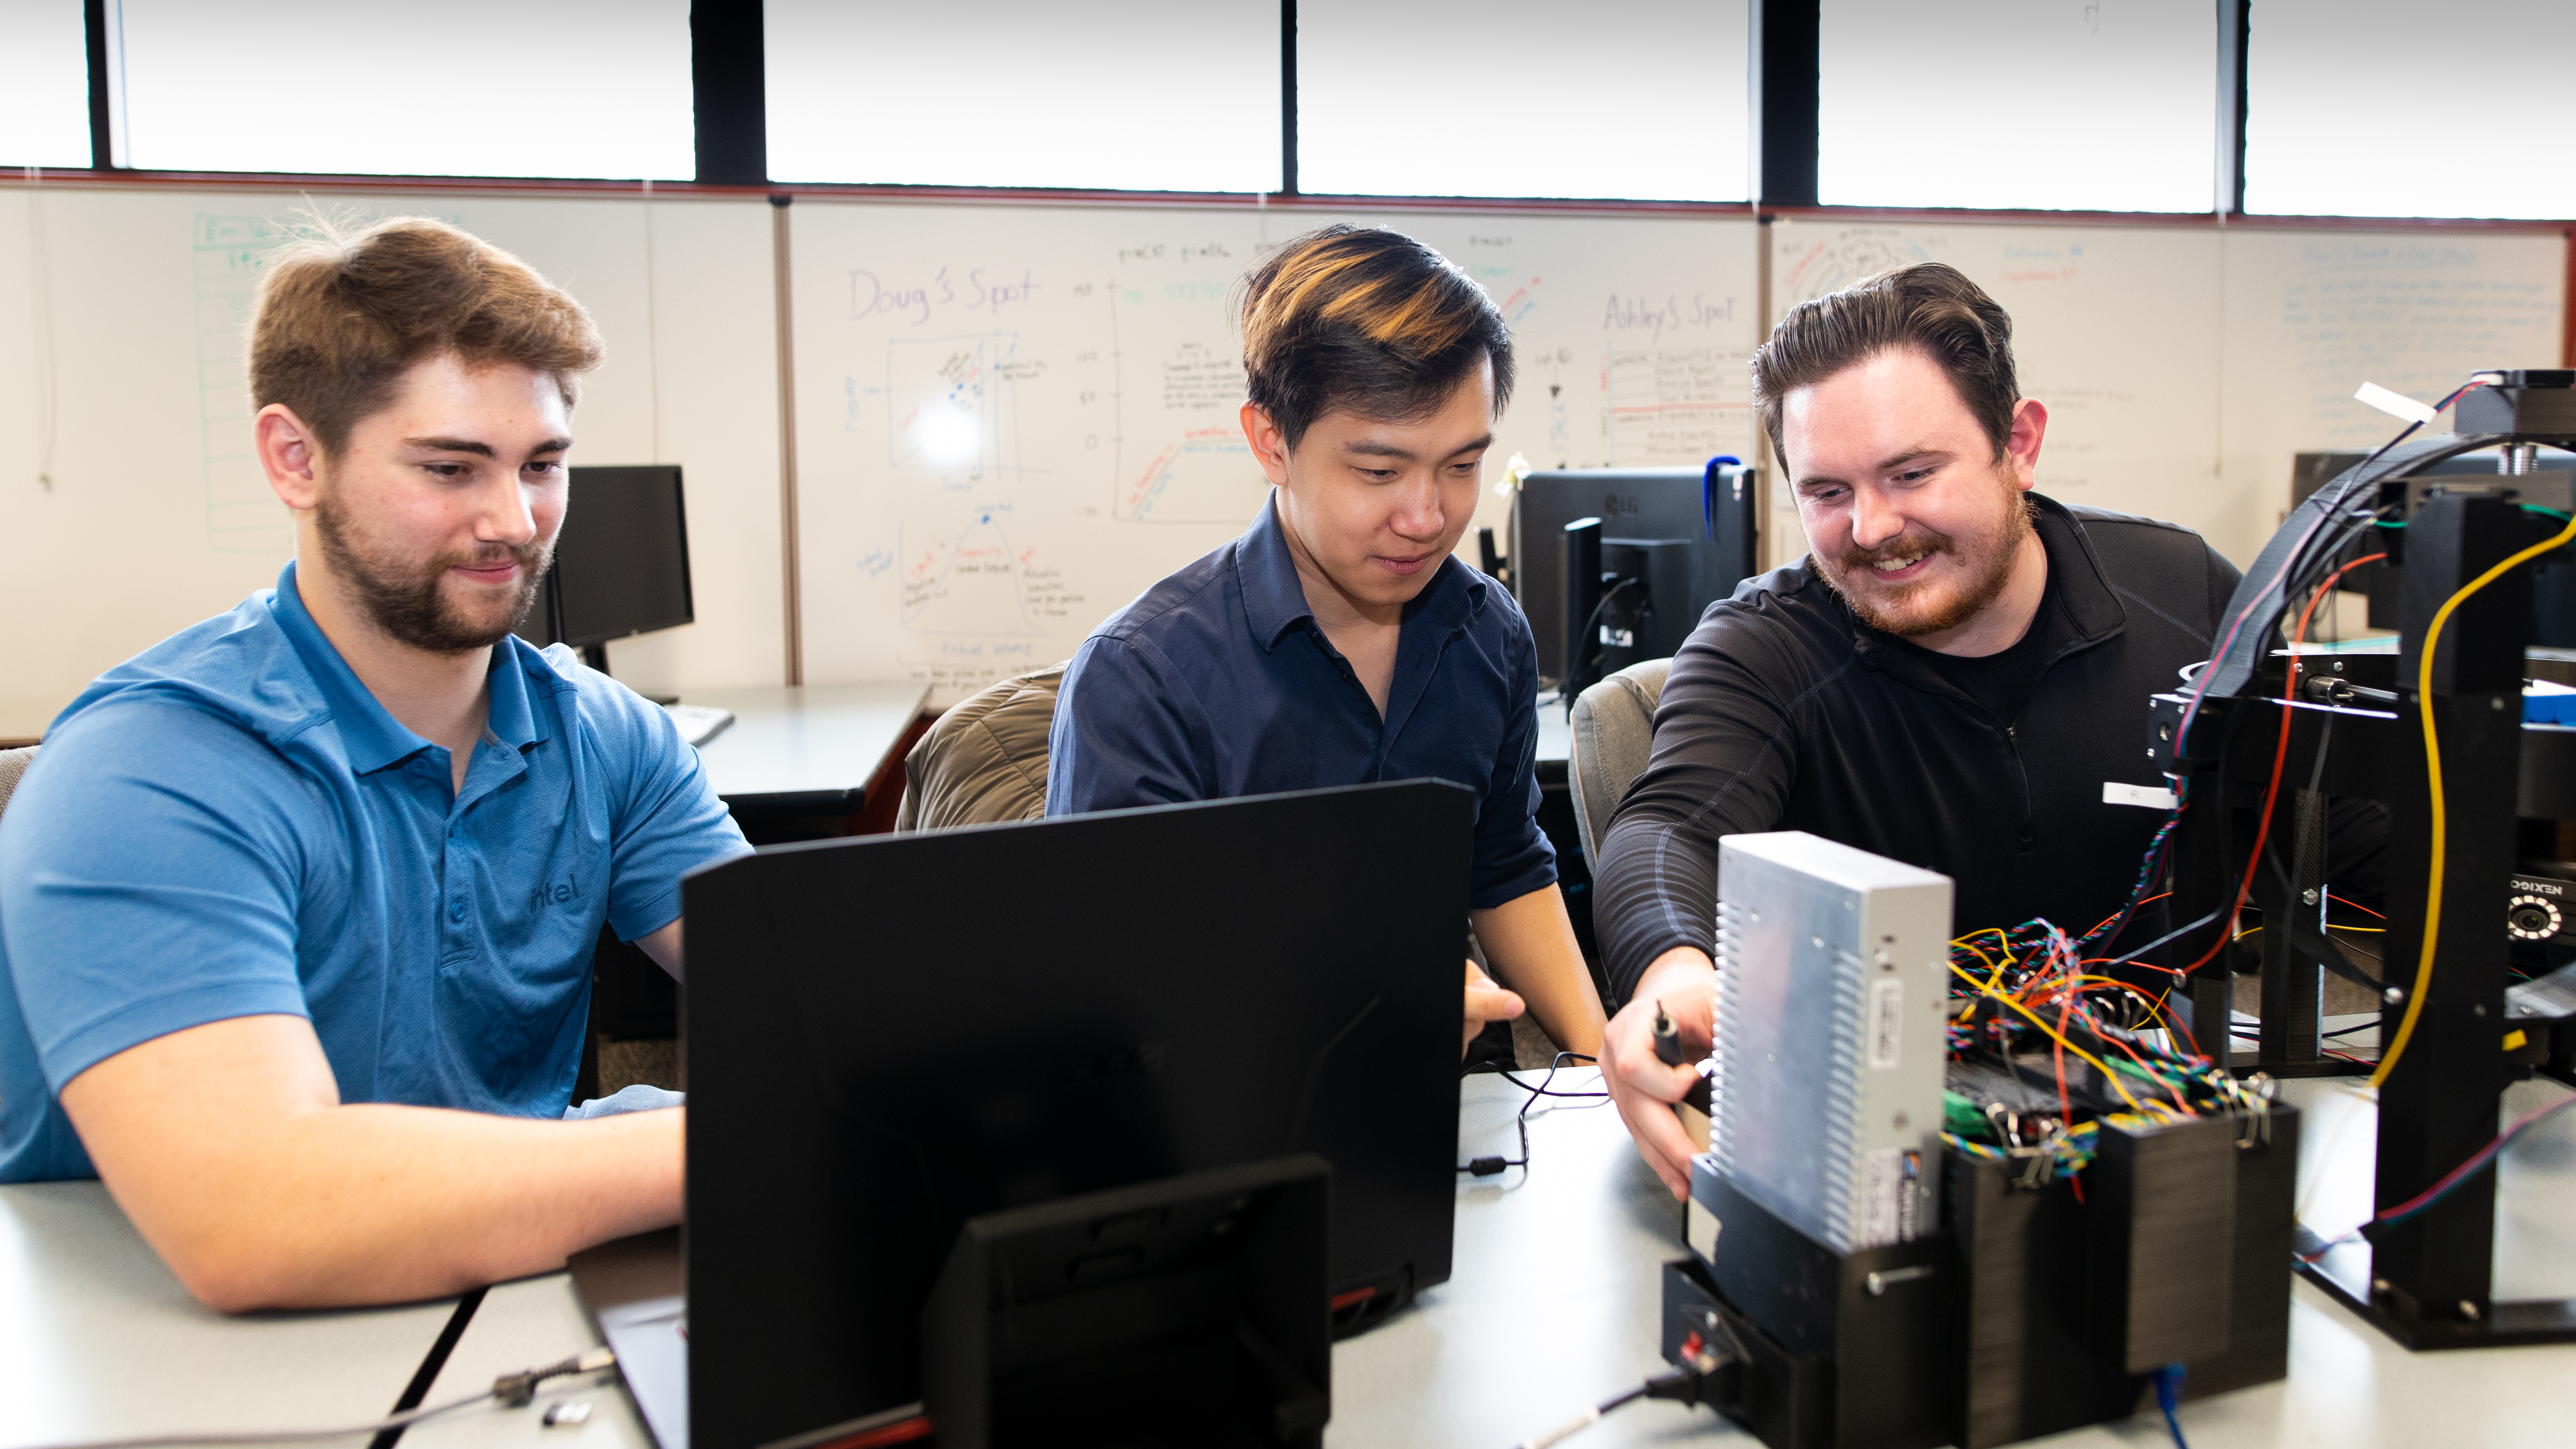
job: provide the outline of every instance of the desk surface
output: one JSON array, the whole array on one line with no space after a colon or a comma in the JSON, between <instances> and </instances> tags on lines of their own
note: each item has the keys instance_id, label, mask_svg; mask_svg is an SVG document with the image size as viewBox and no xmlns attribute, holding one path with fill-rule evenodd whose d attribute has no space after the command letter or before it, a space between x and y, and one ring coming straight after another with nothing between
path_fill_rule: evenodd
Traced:
<instances>
[{"instance_id":1,"label":"desk surface","mask_svg":"<svg viewBox=\"0 0 2576 1449\"><path fill-rule=\"evenodd\" d=\"M1679 1254L1679 1216L1607 1107L1559 1100L1531 1111L1531 1169L1459 1186L1455 1276L1378 1330L1335 1346L1332 1446L1495 1446L1523 1441L1655 1372L1660 1263ZM449 1302L359 1313L271 1315L229 1321L193 1305L94 1183L0 1187L0 1447L157 1430L238 1428L365 1419L386 1412L447 1318ZM2294 1287L2290 1379L2184 1407L2181 1421L2196 1449L2314 1443L2338 1448L2565 1443L2565 1385L2576 1380L2576 1345L2410 1355L2303 1282ZM2568 1292L2576 1249L2576 1114L2539 1127L2507 1155L2499 1285L2517 1293ZM501 1372L559 1359L597 1343L564 1273L495 1287L456 1347L429 1401L473 1392ZM631 1406L612 1380L558 1381L527 1410L470 1409L410 1430L405 1445L435 1449L523 1443L533 1449L651 1449ZM2369 1108L2324 1081L2287 1084L2313 1115L2303 1139L2303 1183L2331 1157L2344 1171L2320 1179L2309 1210L2327 1226L2340 1226L2335 1181L2369 1158ZM1621 1410L1568 1441L1567 1449L1689 1442L1753 1443L1705 1412L1648 1402ZM1496 1077L1463 1084L1461 1156L1517 1148L1510 1120L1523 1095ZM2161 1425L2141 1418L2044 1440L2061 1449L2140 1449L2165 1443ZM565 1399L589 1399L595 1413L581 1429L541 1430L542 1409ZM2508 1096L2508 1111L2546 1101L2555 1086L2529 1083ZM1589 1088L1589 1072L1560 1074L1560 1089Z\"/></svg>"},{"instance_id":2,"label":"desk surface","mask_svg":"<svg viewBox=\"0 0 2576 1449\"><path fill-rule=\"evenodd\" d=\"M727 709L737 718L699 751L718 794L731 805L775 809L809 808L818 813L857 808L868 783L888 760L920 712L929 690L924 682L693 690L681 702Z\"/></svg>"}]
</instances>

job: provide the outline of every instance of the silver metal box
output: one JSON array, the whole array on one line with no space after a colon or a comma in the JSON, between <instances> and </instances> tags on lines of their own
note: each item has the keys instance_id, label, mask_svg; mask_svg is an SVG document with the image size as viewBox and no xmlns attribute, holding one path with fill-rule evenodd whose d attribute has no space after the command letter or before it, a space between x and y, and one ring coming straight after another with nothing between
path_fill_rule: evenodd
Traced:
<instances>
[{"instance_id":1,"label":"silver metal box","mask_svg":"<svg viewBox=\"0 0 2576 1449\"><path fill-rule=\"evenodd\" d=\"M1718 998L1713 1042L1711 1154L1732 1185L1825 1247L1845 1253L1912 1239L1936 1221L1952 884L1949 878L1797 831L1733 835L1721 839L1716 947Z\"/></svg>"}]
</instances>

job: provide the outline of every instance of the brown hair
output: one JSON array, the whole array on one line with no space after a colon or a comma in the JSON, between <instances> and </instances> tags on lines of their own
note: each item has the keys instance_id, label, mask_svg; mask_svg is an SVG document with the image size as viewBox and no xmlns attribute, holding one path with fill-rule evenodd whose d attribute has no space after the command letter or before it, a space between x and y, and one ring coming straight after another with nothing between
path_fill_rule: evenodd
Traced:
<instances>
[{"instance_id":1,"label":"brown hair","mask_svg":"<svg viewBox=\"0 0 2576 1449\"><path fill-rule=\"evenodd\" d=\"M388 218L350 234L325 221L269 257L259 284L247 353L253 408L283 403L310 427L324 456L339 453L357 422L389 405L404 372L427 357L453 352L471 368L510 362L551 376L569 409L578 399L577 375L596 367L603 356L598 332L583 307L513 256L444 222L422 217Z\"/></svg>"},{"instance_id":2,"label":"brown hair","mask_svg":"<svg viewBox=\"0 0 2576 1449\"><path fill-rule=\"evenodd\" d=\"M1937 262L1921 262L1883 272L1846 289L1793 306L1751 360L1754 400L1776 456L1782 456L1782 402L1785 396L1894 348L1919 348L1941 367L1994 446L1996 459L2004 457L2018 395L2012 352L2010 317L1994 300L1953 267Z\"/></svg>"},{"instance_id":3,"label":"brown hair","mask_svg":"<svg viewBox=\"0 0 2576 1449\"><path fill-rule=\"evenodd\" d=\"M1514 377L1508 326L1484 290L1433 249L1392 230L1334 223L1283 243L1239 282L1234 306L1243 337L1249 400L1268 412L1293 450L1313 420L1335 406L1372 418L1402 420L1424 417L1444 404L1482 359L1491 362L1497 415L1508 400Z\"/></svg>"}]
</instances>

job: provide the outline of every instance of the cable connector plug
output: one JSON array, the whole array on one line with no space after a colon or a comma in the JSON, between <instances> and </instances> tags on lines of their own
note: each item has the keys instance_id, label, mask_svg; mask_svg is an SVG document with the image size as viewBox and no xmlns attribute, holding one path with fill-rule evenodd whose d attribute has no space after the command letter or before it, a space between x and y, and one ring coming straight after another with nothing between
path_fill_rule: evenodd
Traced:
<instances>
[{"instance_id":1,"label":"cable connector plug","mask_svg":"<svg viewBox=\"0 0 2576 1449\"><path fill-rule=\"evenodd\" d=\"M491 1393L494 1398L507 1407L524 1407L532 1401L540 1385L551 1379L596 1371L615 1366L615 1352L605 1347L600 1347L554 1364L503 1375L495 1379Z\"/></svg>"},{"instance_id":2,"label":"cable connector plug","mask_svg":"<svg viewBox=\"0 0 2576 1449\"><path fill-rule=\"evenodd\" d=\"M1461 1169L1476 1177L1488 1177L1498 1175L1503 1172L1511 1165L1508 1160L1500 1156L1486 1156L1473 1159Z\"/></svg>"}]
</instances>

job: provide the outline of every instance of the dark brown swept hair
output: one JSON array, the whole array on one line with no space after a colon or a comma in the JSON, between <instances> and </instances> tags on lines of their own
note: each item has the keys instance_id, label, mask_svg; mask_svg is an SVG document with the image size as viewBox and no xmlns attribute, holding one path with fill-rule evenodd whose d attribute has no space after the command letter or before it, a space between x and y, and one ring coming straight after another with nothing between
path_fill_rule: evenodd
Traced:
<instances>
[{"instance_id":1,"label":"dark brown swept hair","mask_svg":"<svg viewBox=\"0 0 2576 1449\"><path fill-rule=\"evenodd\" d=\"M581 305L510 254L444 222L422 217L397 217L349 233L328 222L313 224L305 237L270 254L260 280L247 353L253 409L281 402L306 423L325 457L340 453L356 423L390 404L403 373L425 358L452 352L470 368L510 362L551 376L569 409L578 401L577 375L597 367L603 354L599 333Z\"/></svg>"},{"instance_id":2,"label":"dark brown swept hair","mask_svg":"<svg viewBox=\"0 0 2576 1449\"><path fill-rule=\"evenodd\" d=\"M1335 407L1374 419L1412 420L1436 411L1484 358L1491 360L1497 416L1508 400L1515 375L1508 327L1485 291L1435 250L1392 230L1334 223L1282 243L1239 282L1234 310L1242 333L1249 400L1267 411L1293 450L1315 418Z\"/></svg>"},{"instance_id":3,"label":"dark brown swept hair","mask_svg":"<svg viewBox=\"0 0 2576 1449\"><path fill-rule=\"evenodd\" d=\"M1939 262L1920 262L1881 273L1852 286L1794 306L1751 357L1754 399L1775 455L1782 457L1782 400L1791 392L1817 383L1888 350L1919 347L1941 367L1992 443L1997 461L2004 457L2018 395L2011 345L2011 320L2003 308L1955 268Z\"/></svg>"}]
</instances>

